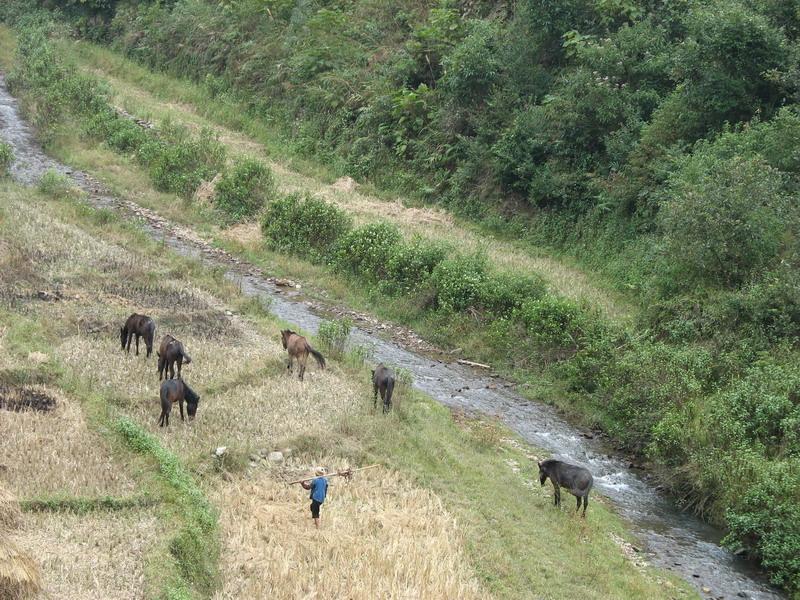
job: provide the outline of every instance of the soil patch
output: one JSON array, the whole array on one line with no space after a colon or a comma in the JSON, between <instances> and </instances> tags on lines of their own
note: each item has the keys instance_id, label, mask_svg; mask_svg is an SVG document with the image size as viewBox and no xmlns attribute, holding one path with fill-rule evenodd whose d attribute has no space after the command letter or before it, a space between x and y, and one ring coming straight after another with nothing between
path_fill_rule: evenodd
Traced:
<instances>
[{"instance_id":1,"label":"soil patch","mask_svg":"<svg viewBox=\"0 0 800 600\"><path fill-rule=\"evenodd\" d=\"M56 406L56 399L39 390L25 387L18 387L0 386L0 409L16 412L31 410L46 412L53 410Z\"/></svg>"}]
</instances>

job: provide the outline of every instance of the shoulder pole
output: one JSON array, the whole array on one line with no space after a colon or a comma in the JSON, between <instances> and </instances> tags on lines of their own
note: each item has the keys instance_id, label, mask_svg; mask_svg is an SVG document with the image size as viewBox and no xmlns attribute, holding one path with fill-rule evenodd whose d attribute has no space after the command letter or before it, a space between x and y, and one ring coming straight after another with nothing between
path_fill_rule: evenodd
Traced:
<instances>
[{"instance_id":1,"label":"shoulder pole","mask_svg":"<svg viewBox=\"0 0 800 600\"><path fill-rule=\"evenodd\" d=\"M378 464L375 464L363 467L354 469L349 469L320 476L314 476L306 478L293 481L287 483L287 485L290 485L307 481L310 481L319 477L323 477L342 476L349 477L353 473L359 471L376 467L381 466Z\"/></svg>"}]
</instances>

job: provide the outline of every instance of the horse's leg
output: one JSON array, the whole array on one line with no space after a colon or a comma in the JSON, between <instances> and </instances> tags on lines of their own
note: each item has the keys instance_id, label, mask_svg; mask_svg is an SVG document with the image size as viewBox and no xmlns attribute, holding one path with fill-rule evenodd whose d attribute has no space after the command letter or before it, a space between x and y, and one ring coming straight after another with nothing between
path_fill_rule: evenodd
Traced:
<instances>
[{"instance_id":1,"label":"horse's leg","mask_svg":"<svg viewBox=\"0 0 800 600\"><path fill-rule=\"evenodd\" d=\"M126 333L126 351L129 355L131 343L133 338L133 334L131 332L127 332L129 333Z\"/></svg>"},{"instance_id":2,"label":"horse's leg","mask_svg":"<svg viewBox=\"0 0 800 600\"><path fill-rule=\"evenodd\" d=\"M558 485L554 483L554 504L555 506L560 507L560 489Z\"/></svg>"},{"instance_id":3,"label":"horse's leg","mask_svg":"<svg viewBox=\"0 0 800 600\"><path fill-rule=\"evenodd\" d=\"M138 333L136 333L135 336L135 355L138 356L139 354L139 339L140 337Z\"/></svg>"},{"instance_id":4,"label":"horse's leg","mask_svg":"<svg viewBox=\"0 0 800 600\"><path fill-rule=\"evenodd\" d=\"M181 399L177 402L179 402L179 405L181 417L182 421L185 421L184 415L183 404L183 399Z\"/></svg>"},{"instance_id":5,"label":"horse's leg","mask_svg":"<svg viewBox=\"0 0 800 600\"><path fill-rule=\"evenodd\" d=\"M586 511L588 504L588 492L587 495L583 497L583 509L582 516L584 519L586 515Z\"/></svg>"},{"instance_id":6,"label":"horse's leg","mask_svg":"<svg viewBox=\"0 0 800 600\"><path fill-rule=\"evenodd\" d=\"M580 509L581 507L582 497L578 496L576 497L577 501L576 514Z\"/></svg>"},{"instance_id":7,"label":"horse's leg","mask_svg":"<svg viewBox=\"0 0 800 600\"><path fill-rule=\"evenodd\" d=\"M177 373L178 379L181 379L182 358L183 357L179 357L177 360L177 367L178 365Z\"/></svg>"},{"instance_id":8,"label":"horse's leg","mask_svg":"<svg viewBox=\"0 0 800 600\"><path fill-rule=\"evenodd\" d=\"M165 358L163 357L159 357L158 360L158 365L159 381L161 381L164 374L165 368Z\"/></svg>"},{"instance_id":9,"label":"horse's leg","mask_svg":"<svg viewBox=\"0 0 800 600\"><path fill-rule=\"evenodd\" d=\"M287 370L290 375L293 373L292 365L293 363L293 358L291 354L290 353L287 363Z\"/></svg>"},{"instance_id":10,"label":"horse's leg","mask_svg":"<svg viewBox=\"0 0 800 600\"><path fill-rule=\"evenodd\" d=\"M174 367L175 365L175 361L173 360L168 363L168 368L170 373L170 379L174 379L175 377L175 371Z\"/></svg>"},{"instance_id":11,"label":"horse's leg","mask_svg":"<svg viewBox=\"0 0 800 600\"><path fill-rule=\"evenodd\" d=\"M161 414L159 420L159 426L162 427L164 426L165 412L162 408Z\"/></svg>"},{"instance_id":12,"label":"horse's leg","mask_svg":"<svg viewBox=\"0 0 800 600\"><path fill-rule=\"evenodd\" d=\"M374 397L373 408L376 409L377 407L377 402L378 388L379 390L378 385L374 383L373 385Z\"/></svg>"}]
</instances>

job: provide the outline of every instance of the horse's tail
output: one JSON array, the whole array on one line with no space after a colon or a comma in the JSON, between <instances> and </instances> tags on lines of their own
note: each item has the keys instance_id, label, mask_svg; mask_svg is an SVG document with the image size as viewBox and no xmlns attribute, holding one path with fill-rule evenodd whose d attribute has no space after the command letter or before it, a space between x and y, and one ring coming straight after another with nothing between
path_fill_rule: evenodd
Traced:
<instances>
[{"instance_id":1,"label":"horse's tail","mask_svg":"<svg viewBox=\"0 0 800 600\"><path fill-rule=\"evenodd\" d=\"M394 377L388 377L386 383L386 387L385 400L383 404L391 406L392 400L393 390L395 383Z\"/></svg>"},{"instance_id":2,"label":"horse's tail","mask_svg":"<svg viewBox=\"0 0 800 600\"><path fill-rule=\"evenodd\" d=\"M193 361L186 351L182 343L179 343L179 351L183 359L184 364L189 364Z\"/></svg>"},{"instance_id":3,"label":"horse's tail","mask_svg":"<svg viewBox=\"0 0 800 600\"><path fill-rule=\"evenodd\" d=\"M306 350L313 355L317 362L320 367L324 369L326 365L325 359L322 354L314 349L306 342Z\"/></svg>"}]
</instances>

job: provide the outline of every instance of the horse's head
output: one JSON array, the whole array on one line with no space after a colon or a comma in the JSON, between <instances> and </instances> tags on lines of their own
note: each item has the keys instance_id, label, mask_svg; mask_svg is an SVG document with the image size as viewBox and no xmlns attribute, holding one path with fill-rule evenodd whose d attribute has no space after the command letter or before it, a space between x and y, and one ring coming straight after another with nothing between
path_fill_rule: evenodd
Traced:
<instances>
[{"instance_id":1,"label":"horse's head","mask_svg":"<svg viewBox=\"0 0 800 600\"><path fill-rule=\"evenodd\" d=\"M200 399L200 396L195 392L189 386L184 383L183 385L184 389L184 397L187 403L187 412L190 420L193 420L195 417Z\"/></svg>"},{"instance_id":2,"label":"horse's head","mask_svg":"<svg viewBox=\"0 0 800 600\"><path fill-rule=\"evenodd\" d=\"M541 462L537 462L539 469L539 477L540 483L543 487L544 486L547 479L548 475L547 471L543 468L543 463Z\"/></svg>"},{"instance_id":3,"label":"horse's head","mask_svg":"<svg viewBox=\"0 0 800 600\"><path fill-rule=\"evenodd\" d=\"M287 343L290 333L291 335L291 330L282 330L281 333L282 341L282 345L284 349L287 349Z\"/></svg>"},{"instance_id":4,"label":"horse's head","mask_svg":"<svg viewBox=\"0 0 800 600\"><path fill-rule=\"evenodd\" d=\"M126 338L126 331L124 327L120 327L120 335L121 347L124 351L125 348Z\"/></svg>"},{"instance_id":5,"label":"horse's head","mask_svg":"<svg viewBox=\"0 0 800 600\"><path fill-rule=\"evenodd\" d=\"M187 401L187 412L189 420L194 420L197 410L199 402L199 395L196 402Z\"/></svg>"}]
</instances>

